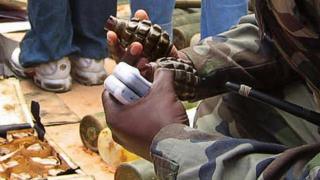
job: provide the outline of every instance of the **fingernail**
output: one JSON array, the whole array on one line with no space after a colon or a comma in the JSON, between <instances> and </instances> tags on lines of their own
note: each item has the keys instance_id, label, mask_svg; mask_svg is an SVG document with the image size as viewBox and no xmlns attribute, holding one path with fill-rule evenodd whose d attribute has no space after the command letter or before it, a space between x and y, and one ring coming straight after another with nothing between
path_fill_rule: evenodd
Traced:
<instances>
[{"instance_id":1,"label":"fingernail","mask_svg":"<svg viewBox=\"0 0 320 180\"><path fill-rule=\"evenodd\" d=\"M134 56L139 54L139 48L130 47L130 51L131 55L135 55Z\"/></svg>"},{"instance_id":2,"label":"fingernail","mask_svg":"<svg viewBox=\"0 0 320 180\"><path fill-rule=\"evenodd\" d=\"M109 45L113 45L114 44L110 37L107 35L107 40Z\"/></svg>"}]
</instances>

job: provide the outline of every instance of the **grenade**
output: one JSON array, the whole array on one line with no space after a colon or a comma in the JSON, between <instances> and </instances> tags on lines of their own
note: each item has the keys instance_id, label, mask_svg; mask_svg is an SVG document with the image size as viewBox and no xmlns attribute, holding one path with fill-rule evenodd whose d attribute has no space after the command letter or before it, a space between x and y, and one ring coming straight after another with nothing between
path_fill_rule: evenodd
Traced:
<instances>
[{"instance_id":1,"label":"grenade","mask_svg":"<svg viewBox=\"0 0 320 180\"><path fill-rule=\"evenodd\" d=\"M117 35L120 41L121 46L125 48L129 46L132 42L140 42L143 46L143 55L151 60L149 61L154 61L162 57L167 57L171 51L173 45L170 40L168 33L162 30L160 26L156 24L152 24L149 20L140 20L137 18L133 18L129 21L124 20L120 19L111 16L107 21L105 29L108 30L114 31Z\"/></svg>"},{"instance_id":2,"label":"grenade","mask_svg":"<svg viewBox=\"0 0 320 180\"><path fill-rule=\"evenodd\" d=\"M155 72L158 68L164 68L169 70L173 72L174 74L174 87L177 95L180 100L193 100L196 96L196 88L200 85L201 81L201 80L196 70L191 63L186 60L182 59L178 59L173 57L166 57L158 59L156 62L152 62L147 64L143 67L140 70L141 74L145 76L146 77L153 77L153 76ZM149 79L149 81L153 81L153 79Z\"/></svg>"}]
</instances>

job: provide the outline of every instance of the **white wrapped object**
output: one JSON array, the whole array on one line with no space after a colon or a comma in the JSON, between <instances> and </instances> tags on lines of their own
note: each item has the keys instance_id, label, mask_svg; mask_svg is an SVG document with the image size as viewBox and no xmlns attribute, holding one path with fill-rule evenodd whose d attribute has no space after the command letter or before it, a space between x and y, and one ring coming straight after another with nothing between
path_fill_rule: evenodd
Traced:
<instances>
[{"instance_id":1,"label":"white wrapped object","mask_svg":"<svg viewBox=\"0 0 320 180\"><path fill-rule=\"evenodd\" d=\"M104 86L108 92L112 94L118 100L123 104L129 104L134 102L140 98L138 95L131 90L113 75L111 75L105 80L104 85Z\"/></svg>"},{"instance_id":2,"label":"white wrapped object","mask_svg":"<svg viewBox=\"0 0 320 180\"><path fill-rule=\"evenodd\" d=\"M141 97L145 96L148 92L151 86L151 83L146 80L145 78L140 75L139 70L123 62L120 62L115 68L113 72L113 75L122 82L128 87Z\"/></svg>"},{"instance_id":3,"label":"white wrapped object","mask_svg":"<svg viewBox=\"0 0 320 180\"><path fill-rule=\"evenodd\" d=\"M123 62L120 62L115 68L112 75L111 75L105 80L104 85L105 89L109 92L123 104L128 104L132 103L136 101L147 94L150 89L151 85L151 83L149 82L144 78L140 75L139 70Z\"/></svg>"}]
</instances>

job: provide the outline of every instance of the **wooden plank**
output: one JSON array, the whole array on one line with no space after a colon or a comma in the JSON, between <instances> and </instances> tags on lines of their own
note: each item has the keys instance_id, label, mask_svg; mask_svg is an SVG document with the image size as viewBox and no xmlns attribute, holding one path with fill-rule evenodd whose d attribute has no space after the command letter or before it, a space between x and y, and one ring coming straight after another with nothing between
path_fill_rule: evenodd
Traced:
<instances>
[{"instance_id":1,"label":"wooden plank","mask_svg":"<svg viewBox=\"0 0 320 180\"><path fill-rule=\"evenodd\" d=\"M30 104L31 100L39 102L40 106L40 115L42 119L42 123L45 125L53 125L71 123L78 123L80 120L80 118L68 108L62 100L54 93L47 92L43 91L36 91L25 94L28 104Z\"/></svg>"},{"instance_id":2,"label":"wooden plank","mask_svg":"<svg viewBox=\"0 0 320 180\"><path fill-rule=\"evenodd\" d=\"M87 87L75 83L73 89L68 93L58 94L46 92L36 87L31 80L24 80L22 83L23 90L28 96L28 98L34 97L35 100L40 100L41 109L51 114L45 116L42 121L51 120L57 113L68 119L68 115L75 116L79 119L79 115L86 114L90 114L89 112L102 112L101 98L102 86ZM84 147L81 141L79 131L79 124L73 124L71 125L67 125L47 127L46 128L47 133L54 142L78 165L79 165L84 172L89 175L93 175L98 180L113 179L112 168L108 167L105 162L101 159L99 155L88 150ZM52 106L57 107L53 104L60 104L61 108L64 113L59 112L58 108L53 108ZM48 101L54 99L52 103L48 102L42 103L47 96ZM37 95L41 95L38 98ZM76 113L73 112L74 109ZM56 117L60 119L57 115Z\"/></svg>"},{"instance_id":3,"label":"wooden plank","mask_svg":"<svg viewBox=\"0 0 320 180\"><path fill-rule=\"evenodd\" d=\"M82 144L79 133L79 124L74 124L70 125L56 126L50 127L46 127L47 133L54 142L78 165L79 165L84 172L89 175L93 175L98 180L103 180L114 179L114 176L109 167L102 160L99 155L88 150ZM101 100L101 94L103 90L103 86L93 86L89 87L81 85L73 81L73 86L70 92L61 94L57 94L46 92L40 89L33 84L32 80L22 80L21 84L24 94L29 94L29 99L33 95L35 100L41 97L35 97L36 93L40 91L42 95L47 94L55 95L56 100L53 104L58 104L62 103L66 106L65 110L72 111L65 113L72 114L78 118L85 115L103 111ZM56 108L50 107L41 103L41 109L42 109L51 114L58 113ZM111 73L115 65L115 61L107 60L105 65L107 72ZM10 34L6 34L6 36L16 40L21 40L24 34L25 33L12 33ZM50 120L49 116L48 116L42 120L48 119ZM69 119L66 115L65 118ZM44 99L46 96L42 96Z\"/></svg>"},{"instance_id":4,"label":"wooden plank","mask_svg":"<svg viewBox=\"0 0 320 180\"><path fill-rule=\"evenodd\" d=\"M28 107L21 91L20 85L18 80L13 78L9 78L11 79L6 79L0 80L0 125L19 124L29 122L27 123L33 124L32 121L32 117L28 110Z\"/></svg>"},{"instance_id":5,"label":"wooden plank","mask_svg":"<svg viewBox=\"0 0 320 180\"><path fill-rule=\"evenodd\" d=\"M80 139L79 130L79 124L74 124L72 125L67 125L56 127L46 127L47 132L50 136L63 150L71 159L75 161L77 165L79 165L84 172L89 175L93 175L98 180L104 180L113 179L114 175L111 171L112 169L105 164L98 154L92 152L84 148Z\"/></svg>"}]
</instances>

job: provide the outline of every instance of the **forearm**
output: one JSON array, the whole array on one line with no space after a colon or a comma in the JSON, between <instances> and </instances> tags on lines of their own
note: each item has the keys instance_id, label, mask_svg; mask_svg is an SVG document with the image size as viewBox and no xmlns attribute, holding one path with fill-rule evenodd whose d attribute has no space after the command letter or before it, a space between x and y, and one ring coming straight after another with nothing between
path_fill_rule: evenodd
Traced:
<instances>
[{"instance_id":1,"label":"forearm","mask_svg":"<svg viewBox=\"0 0 320 180\"><path fill-rule=\"evenodd\" d=\"M287 150L284 146L250 140L229 138L218 134L211 135L182 125L174 124L163 128L154 139L151 147L152 155L157 175L162 179L196 179L200 178L211 179L257 179L262 177L266 179L278 179L281 177L290 177L292 172L298 177L302 177L315 172L319 163L316 156L319 151L319 145L309 145ZM303 155L308 153L308 156Z\"/></svg>"},{"instance_id":2,"label":"forearm","mask_svg":"<svg viewBox=\"0 0 320 180\"><path fill-rule=\"evenodd\" d=\"M293 72L290 68L280 56L270 43L265 40L261 41L259 38L259 30L255 22L254 16L250 15L243 18L240 24L230 30L215 37L210 37L203 40L198 45L181 50L180 55L181 56L191 61L202 80L202 84L200 86L201 91L199 99L213 96L225 92L224 83L230 81L248 84L256 88L271 89L290 81L291 78L294 77Z\"/></svg>"}]
</instances>

